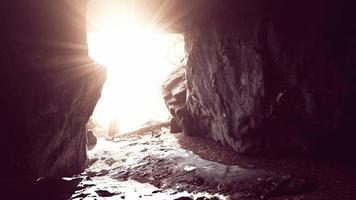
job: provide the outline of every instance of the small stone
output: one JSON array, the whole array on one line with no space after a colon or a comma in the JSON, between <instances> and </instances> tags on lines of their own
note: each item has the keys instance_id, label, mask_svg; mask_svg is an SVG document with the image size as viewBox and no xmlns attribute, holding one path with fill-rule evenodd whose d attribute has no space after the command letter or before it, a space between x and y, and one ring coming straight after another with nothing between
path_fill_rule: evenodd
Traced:
<instances>
[{"instance_id":1,"label":"small stone","mask_svg":"<svg viewBox=\"0 0 356 200\"><path fill-rule=\"evenodd\" d=\"M115 195L115 194L110 192L106 190L97 190L99 191L94 191L101 197L110 197Z\"/></svg>"},{"instance_id":2,"label":"small stone","mask_svg":"<svg viewBox=\"0 0 356 200\"><path fill-rule=\"evenodd\" d=\"M87 133L87 146L88 150L90 150L94 148L97 143L97 138L95 136L93 131L92 130L88 130Z\"/></svg>"},{"instance_id":3,"label":"small stone","mask_svg":"<svg viewBox=\"0 0 356 200\"><path fill-rule=\"evenodd\" d=\"M194 200L190 197L180 197L175 199L173 200Z\"/></svg>"}]
</instances>

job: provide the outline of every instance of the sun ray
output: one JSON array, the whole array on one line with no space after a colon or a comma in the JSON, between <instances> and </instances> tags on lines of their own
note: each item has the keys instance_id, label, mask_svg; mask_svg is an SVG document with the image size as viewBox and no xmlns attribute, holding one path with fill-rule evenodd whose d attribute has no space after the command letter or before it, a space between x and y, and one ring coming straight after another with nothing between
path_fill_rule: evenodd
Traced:
<instances>
[{"instance_id":1,"label":"sun ray","mask_svg":"<svg viewBox=\"0 0 356 200\"><path fill-rule=\"evenodd\" d=\"M102 92L102 96L98 103L93 115L94 120L95 120L107 128L112 120L117 120L120 128L120 132L127 132L150 120L160 121L168 119L169 115L161 95L161 84L172 70L177 66L177 60L184 56L184 45L177 45L178 42L182 42L181 36L174 34L165 34L156 30L151 26L140 23L131 8L136 6L129 4L121 4L121 7L107 4L106 14L101 13L101 19L95 18L96 32L88 32L87 37L90 57L107 68L107 79Z\"/></svg>"}]
</instances>

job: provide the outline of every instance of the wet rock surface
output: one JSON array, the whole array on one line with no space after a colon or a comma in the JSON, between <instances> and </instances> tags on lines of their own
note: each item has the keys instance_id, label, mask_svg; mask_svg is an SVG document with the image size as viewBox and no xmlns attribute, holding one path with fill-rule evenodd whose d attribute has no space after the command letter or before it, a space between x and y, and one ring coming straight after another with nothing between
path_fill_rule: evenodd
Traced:
<instances>
[{"instance_id":1,"label":"wet rock surface","mask_svg":"<svg viewBox=\"0 0 356 200\"><path fill-rule=\"evenodd\" d=\"M83 178L70 199L90 199L94 198L133 199L234 199L237 195L239 199L250 199L264 197L272 197L291 194L297 194L309 192L315 189L312 181L299 177L288 174L281 174L261 169L249 168L244 168L237 165L227 165L212 161L202 159L201 157L188 150L182 149L177 139L172 135L162 132L159 137L152 137L150 134L138 136L131 136L127 138L122 138L117 142L99 140L97 145L93 150L89 152L90 166L79 176Z\"/></svg>"},{"instance_id":2,"label":"wet rock surface","mask_svg":"<svg viewBox=\"0 0 356 200\"><path fill-rule=\"evenodd\" d=\"M35 183L26 187L17 186L22 189L16 193L4 193L8 199L74 199L78 200L85 199L89 200L100 199L164 199L171 200L175 199L212 200L252 200L261 199L284 200L290 199L299 200L332 200L336 199L353 200L356 196L355 185L356 175L351 169L329 165L308 160L295 158L259 158L243 157L231 149L210 140L194 136L187 136L183 134L169 134L162 132L157 136L152 136L149 131L147 134L124 137L114 142L99 139L96 147L89 152L89 167L81 174L73 177L57 178L40 178Z\"/></svg>"}]
</instances>

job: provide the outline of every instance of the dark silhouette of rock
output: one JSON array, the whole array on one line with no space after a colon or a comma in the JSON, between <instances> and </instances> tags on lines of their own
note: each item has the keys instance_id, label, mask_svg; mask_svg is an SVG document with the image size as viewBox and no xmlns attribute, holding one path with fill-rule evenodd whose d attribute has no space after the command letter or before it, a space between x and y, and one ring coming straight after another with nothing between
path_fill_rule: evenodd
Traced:
<instances>
[{"instance_id":1,"label":"dark silhouette of rock","mask_svg":"<svg viewBox=\"0 0 356 200\"><path fill-rule=\"evenodd\" d=\"M98 191L94 191L101 197L111 197L115 195L115 193L110 192L106 190L96 190Z\"/></svg>"},{"instance_id":2,"label":"dark silhouette of rock","mask_svg":"<svg viewBox=\"0 0 356 200\"><path fill-rule=\"evenodd\" d=\"M182 130L179 125L175 118L172 118L170 122L170 132L173 133L178 133L182 131Z\"/></svg>"},{"instance_id":3,"label":"dark silhouette of rock","mask_svg":"<svg viewBox=\"0 0 356 200\"><path fill-rule=\"evenodd\" d=\"M86 124L100 96L102 86L105 79L106 70L88 57L86 40L85 17L85 4L80 1L49 1L31 0L30 2L12 1L5 0L0 7L1 19L0 48L1 112L1 129L3 133L0 146L2 152L7 152L2 159L6 160L6 164L1 166L1 171L5 172L0 181L0 185L4 185L17 187L16 182L32 182L40 177L53 177L70 176L83 171L87 160L86 147Z\"/></svg>"},{"instance_id":4,"label":"dark silhouette of rock","mask_svg":"<svg viewBox=\"0 0 356 200\"><path fill-rule=\"evenodd\" d=\"M295 1L290 2L274 1L265 2L254 0L249 2L239 1L225 1L214 8L210 15L205 16L204 22L184 31L188 57L186 71L187 94L185 104L181 101L177 102L173 95L168 92L165 93L166 104L184 133L206 136L231 147L238 152L252 154L257 153L320 152L324 155L344 155L355 150L352 141L356 140L354 123L356 116L356 90L354 82L356 75L356 59L350 55L355 55L356 25L352 21L355 15L351 8L353 4L344 0L343 3ZM180 84L171 81L175 87L166 87L171 91Z\"/></svg>"},{"instance_id":5,"label":"dark silhouette of rock","mask_svg":"<svg viewBox=\"0 0 356 200\"><path fill-rule=\"evenodd\" d=\"M171 121L170 125L171 129L171 133L175 133L180 132L182 131L181 126L179 120L181 120L180 114L182 113L185 105L186 99L186 85L185 72L185 68L186 67L182 66L176 70L171 73L168 78L163 84L162 86L163 96L166 105L170 113L172 114L173 118Z\"/></svg>"},{"instance_id":6,"label":"dark silhouette of rock","mask_svg":"<svg viewBox=\"0 0 356 200\"><path fill-rule=\"evenodd\" d=\"M97 142L97 140L96 136L95 136L93 131L89 130L87 132L87 149L90 150L94 148Z\"/></svg>"},{"instance_id":7,"label":"dark silhouette of rock","mask_svg":"<svg viewBox=\"0 0 356 200\"><path fill-rule=\"evenodd\" d=\"M169 29L184 34L188 58L186 66L173 74L164 91L167 106L181 130L187 134L209 137L231 147L239 153L257 153L303 151L318 152L325 156L353 157L349 154L355 151L356 87L356 29L354 5L352 1L318 1L294 0L290 1L272 0L265 1L259 0L213 0L208 2L202 0L172 0L167 4L162 0L156 0L148 10L153 18L158 11L162 11L160 5L166 5L156 23L161 25L172 24ZM85 1L2 0L0 8L0 90L1 136L0 149L2 157L0 186L10 194L17 194L28 185L33 185L38 178L53 178L73 175L83 171L87 159L85 126L98 100L105 77L105 70L88 57L86 40ZM310 191L313 186L300 179L289 181L301 191ZM94 176L104 176L108 171L102 171ZM282 191L289 190L288 184Z\"/></svg>"},{"instance_id":8,"label":"dark silhouette of rock","mask_svg":"<svg viewBox=\"0 0 356 200\"><path fill-rule=\"evenodd\" d=\"M173 200L194 200L190 197L180 197L175 199Z\"/></svg>"}]
</instances>

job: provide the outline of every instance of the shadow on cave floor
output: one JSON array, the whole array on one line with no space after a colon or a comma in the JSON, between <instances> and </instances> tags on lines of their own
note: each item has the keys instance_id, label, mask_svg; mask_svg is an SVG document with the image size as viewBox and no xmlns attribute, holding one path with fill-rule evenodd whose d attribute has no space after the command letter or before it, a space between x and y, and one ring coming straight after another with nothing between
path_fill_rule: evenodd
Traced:
<instances>
[{"instance_id":1,"label":"shadow on cave floor","mask_svg":"<svg viewBox=\"0 0 356 200\"><path fill-rule=\"evenodd\" d=\"M168 129L163 129L153 135L149 132L142 134L132 134L121 137L114 141L99 139L97 145L88 152L89 164L85 172L75 177L53 181L43 180L39 182L38 191L48 191L44 199L160 199L200 200L207 199L273 199L277 200L288 199L355 199L356 195L355 173L351 169L334 164L300 157L256 158L238 155L230 149L208 139L192 136L187 136L180 133L176 134L170 134Z\"/></svg>"},{"instance_id":2,"label":"shadow on cave floor","mask_svg":"<svg viewBox=\"0 0 356 200\"><path fill-rule=\"evenodd\" d=\"M344 162L339 162L340 160L320 158L314 156L306 157L306 155L254 157L237 154L235 151L228 147L225 147L219 143L209 139L196 136L189 136L178 133L173 136L177 139L182 148L192 151L204 159L219 162L228 165L238 165L242 167L251 169L256 168L267 170L279 174L285 174L296 177L303 178L300 180L310 181L310 184L306 184L309 188L304 188L306 192L299 191L300 194L296 194L292 190L290 195L287 194L279 197L267 198L270 199L329 199L356 199L356 174L354 170L354 166Z\"/></svg>"}]
</instances>

